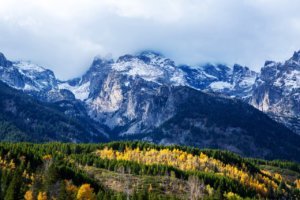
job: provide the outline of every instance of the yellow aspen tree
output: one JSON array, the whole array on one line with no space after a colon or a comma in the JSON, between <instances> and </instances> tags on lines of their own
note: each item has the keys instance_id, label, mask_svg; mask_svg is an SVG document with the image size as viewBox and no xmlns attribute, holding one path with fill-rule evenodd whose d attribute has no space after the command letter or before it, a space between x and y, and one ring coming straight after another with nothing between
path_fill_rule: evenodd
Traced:
<instances>
[{"instance_id":1,"label":"yellow aspen tree","mask_svg":"<svg viewBox=\"0 0 300 200\"><path fill-rule=\"evenodd\" d=\"M26 200L33 200L34 199L33 194L34 193L30 190L29 190L25 193L24 198Z\"/></svg>"},{"instance_id":2,"label":"yellow aspen tree","mask_svg":"<svg viewBox=\"0 0 300 200\"><path fill-rule=\"evenodd\" d=\"M134 161L138 163L142 163L148 165L156 164L160 164L174 167L183 170L196 170L208 172L211 172L234 179L245 185L254 189L263 195L267 193L267 189L270 184L273 188L277 188L277 184L267 176L268 172L267 171L260 174L253 174L249 173L246 165L244 163L241 168L231 164L227 164L221 161L209 156L202 152L200 154L196 155L177 149L170 150L166 148L164 149L154 149L149 148L146 150L137 148L133 149L128 147L126 147L124 151L117 151L107 147L96 152L102 158ZM282 177L278 174L274 175L276 179L280 180Z\"/></svg>"},{"instance_id":3,"label":"yellow aspen tree","mask_svg":"<svg viewBox=\"0 0 300 200\"><path fill-rule=\"evenodd\" d=\"M77 199L80 200L93 200L97 199L95 197L95 195L92 188L91 189L90 184L84 184L82 185L81 185L78 191L77 195Z\"/></svg>"},{"instance_id":4,"label":"yellow aspen tree","mask_svg":"<svg viewBox=\"0 0 300 200\"><path fill-rule=\"evenodd\" d=\"M227 192L229 193L225 193L224 196L229 200L242 200L242 198L238 195L232 192Z\"/></svg>"},{"instance_id":5,"label":"yellow aspen tree","mask_svg":"<svg viewBox=\"0 0 300 200\"><path fill-rule=\"evenodd\" d=\"M46 192L39 192L38 195L37 200L47 200L47 196Z\"/></svg>"}]
</instances>

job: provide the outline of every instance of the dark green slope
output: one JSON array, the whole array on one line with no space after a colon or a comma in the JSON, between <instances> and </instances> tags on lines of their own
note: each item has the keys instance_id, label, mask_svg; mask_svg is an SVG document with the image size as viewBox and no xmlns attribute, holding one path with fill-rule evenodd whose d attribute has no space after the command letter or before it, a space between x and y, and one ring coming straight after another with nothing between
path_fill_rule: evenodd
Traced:
<instances>
[{"instance_id":1,"label":"dark green slope","mask_svg":"<svg viewBox=\"0 0 300 200\"><path fill-rule=\"evenodd\" d=\"M105 139L99 131L92 128L86 123L81 123L80 120L66 116L57 105L42 103L27 95L20 91L14 89L1 82L0 83L0 140L5 141L31 141L35 142L54 141L84 142L99 141L105 141Z\"/></svg>"},{"instance_id":2,"label":"dark green slope","mask_svg":"<svg viewBox=\"0 0 300 200\"><path fill-rule=\"evenodd\" d=\"M172 90L170 98L174 99L174 103L177 110L175 115L151 133L151 137L157 143L172 143L189 145L204 148L217 148L230 150L245 156L251 156L272 159L276 158L300 161L300 136L294 133L284 126L274 121L265 114L249 105L238 100L234 100L217 96L213 94L206 94L190 88L184 87L177 87Z\"/></svg>"}]
</instances>

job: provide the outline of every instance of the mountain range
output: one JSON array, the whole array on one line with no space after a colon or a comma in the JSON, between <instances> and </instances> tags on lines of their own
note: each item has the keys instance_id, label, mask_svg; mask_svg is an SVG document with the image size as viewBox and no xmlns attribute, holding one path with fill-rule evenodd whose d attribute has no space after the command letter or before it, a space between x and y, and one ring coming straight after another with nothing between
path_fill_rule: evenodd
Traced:
<instances>
[{"instance_id":1,"label":"mountain range","mask_svg":"<svg viewBox=\"0 0 300 200\"><path fill-rule=\"evenodd\" d=\"M49 141L53 140L77 142L95 142L111 140L138 139L163 144L184 144L200 147L227 149L248 156L288 159L300 161L299 153L300 131L300 51L295 53L290 59L282 63L267 60L259 73L237 64L231 67L221 64L208 64L196 66L178 65L173 61L156 52L150 51L145 51L134 55L124 55L115 60L96 57L87 71L80 77L65 81L58 80L53 72L30 62L22 61L8 61L4 55L0 53L0 80L5 84L1 84L1 124L14 128L1 129L2 140L31 141Z\"/></svg>"}]
</instances>

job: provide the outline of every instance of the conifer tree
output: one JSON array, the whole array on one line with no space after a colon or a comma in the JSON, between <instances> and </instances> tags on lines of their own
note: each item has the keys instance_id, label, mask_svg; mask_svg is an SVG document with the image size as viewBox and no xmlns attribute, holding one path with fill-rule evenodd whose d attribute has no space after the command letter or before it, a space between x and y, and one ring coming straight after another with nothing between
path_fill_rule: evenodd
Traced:
<instances>
[{"instance_id":1,"label":"conifer tree","mask_svg":"<svg viewBox=\"0 0 300 200\"><path fill-rule=\"evenodd\" d=\"M58 196L58 200L65 200L69 199L66 191L66 186L65 181L61 181L60 183L60 187Z\"/></svg>"},{"instance_id":2,"label":"conifer tree","mask_svg":"<svg viewBox=\"0 0 300 200\"><path fill-rule=\"evenodd\" d=\"M21 179L20 181L21 174L17 172L16 171L12 179L9 184L9 187L8 188L5 196L5 200L12 200L19 199L20 195L21 183Z\"/></svg>"}]
</instances>

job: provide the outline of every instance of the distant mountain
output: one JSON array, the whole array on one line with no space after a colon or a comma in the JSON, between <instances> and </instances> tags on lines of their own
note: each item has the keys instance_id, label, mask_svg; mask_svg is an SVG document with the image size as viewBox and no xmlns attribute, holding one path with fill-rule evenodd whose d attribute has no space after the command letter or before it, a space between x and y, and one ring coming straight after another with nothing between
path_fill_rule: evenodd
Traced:
<instances>
[{"instance_id":1,"label":"distant mountain","mask_svg":"<svg viewBox=\"0 0 300 200\"><path fill-rule=\"evenodd\" d=\"M28 94L34 96L43 101L47 101L48 102L69 99L75 99L73 94L71 92L64 90L58 90L58 81L52 71L32 63L28 61L22 61L14 62L8 61L2 53L0 53L0 80L6 83L10 86L16 89L22 90Z\"/></svg>"},{"instance_id":2,"label":"distant mountain","mask_svg":"<svg viewBox=\"0 0 300 200\"><path fill-rule=\"evenodd\" d=\"M54 106L66 117L73 119L89 130L81 134L85 136L77 141L95 140L92 136L99 137L104 141L106 136L108 140L131 139L140 139L163 144L186 144L201 147L209 147L227 149L244 155L268 158L284 158L296 160L300 160L298 145L300 141L299 136L288 129L272 120L264 114L244 102L246 102L265 112L273 119L282 122L292 130L296 127L292 120L287 122L284 118L276 118L273 112L264 109L259 98L270 82L264 80L270 76L265 72L267 67L273 69L268 63L259 74L247 68L236 64L232 68L221 64L208 64L197 66L176 65L173 61L156 52L145 51L135 55L124 55L115 61L109 59L95 58L87 72L80 77L66 81L57 80L53 72L28 62L16 62L8 61L1 53L0 64L0 79L12 87L22 91L40 101ZM286 111L290 110L291 101L286 101L281 105ZM294 117L299 115L299 110L295 109L289 117L298 120ZM286 80L284 73L278 74L277 79ZM288 100L289 95L283 92L279 94L278 99L285 94ZM293 105L299 108L299 102L296 98ZM294 64L289 67L297 69L298 64ZM275 108L279 104L268 104ZM297 92L300 86L295 84ZM298 77L296 72L296 83ZM71 140L73 136L66 139Z\"/></svg>"},{"instance_id":3,"label":"distant mountain","mask_svg":"<svg viewBox=\"0 0 300 200\"><path fill-rule=\"evenodd\" d=\"M219 64L217 65L208 64L201 66L197 67L183 66L179 66L186 74L185 78L188 86L204 91L213 92L226 95L232 97L237 97L242 99L246 99L250 96L252 91L252 87L258 75L258 73L251 71L248 67L244 67L240 65L236 64L231 68L225 65Z\"/></svg>"}]
</instances>

